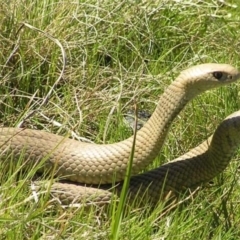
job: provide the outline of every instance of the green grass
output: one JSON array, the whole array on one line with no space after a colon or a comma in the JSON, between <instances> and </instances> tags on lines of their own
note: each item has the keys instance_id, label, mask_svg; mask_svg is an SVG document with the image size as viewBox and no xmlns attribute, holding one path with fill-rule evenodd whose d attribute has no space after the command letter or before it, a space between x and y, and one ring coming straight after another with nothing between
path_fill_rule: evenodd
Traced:
<instances>
[{"instance_id":1,"label":"green grass","mask_svg":"<svg viewBox=\"0 0 240 240\"><path fill-rule=\"evenodd\" d=\"M142 1L70 1L66 0L20 1L2 1L0 8L0 126L20 126L44 130L64 136L74 134L95 142L104 143L116 142L131 136L131 131L124 125L123 116L137 101L138 108L153 111L160 95L181 70L193 65L205 62L229 63L239 67L240 39L239 26L239 5L238 1L194 1L160 1L156 0ZM150 213L137 209L128 210L116 220L114 214L116 208L102 216L93 208L86 212L80 209L63 208L59 205L52 205L50 200L43 195L36 203L28 186L36 170L37 166L28 173L19 174L20 163L7 172L3 162L1 165L0 214L0 239L184 239L238 239L240 235L239 181L238 166L239 153L226 170L218 178L214 179L211 187L199 190L197 195L168 213L161 204ZM172 127L166 142L159 156L149 168L155 167L184 153L208 137L225 116L239 109L239 83L209 92L194 100L179 116Z\"/></svg>"}]
</instances>

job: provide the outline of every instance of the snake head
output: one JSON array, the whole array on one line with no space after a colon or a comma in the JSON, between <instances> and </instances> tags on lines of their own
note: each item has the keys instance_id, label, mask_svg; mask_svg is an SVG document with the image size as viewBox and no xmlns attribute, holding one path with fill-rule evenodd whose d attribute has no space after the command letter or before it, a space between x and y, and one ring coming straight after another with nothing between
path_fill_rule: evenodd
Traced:
<instances>
[{"instance_id":1,"label":"snake head","mask_svg":"<svg viewBox=\"0 0 240 240\"><path fill-rule=\"evenodd\" d=\"M206 63L208 64L203 64L192 67L182 71L177 79L178 82L183 84L183 87L188 94L188 98L192 98L201 93L207 90L208 90L229 84L233 82L234 82L240 78L240 71L228 64L227 64Z\"/></svg>"}]
</instances>

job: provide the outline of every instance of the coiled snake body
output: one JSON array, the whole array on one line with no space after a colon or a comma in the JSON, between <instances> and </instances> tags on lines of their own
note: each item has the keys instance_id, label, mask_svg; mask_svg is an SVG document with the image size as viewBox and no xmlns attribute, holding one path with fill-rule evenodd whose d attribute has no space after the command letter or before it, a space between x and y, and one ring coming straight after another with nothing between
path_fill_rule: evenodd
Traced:
<instances>
[{"instance_id":1,"label":"coiled snake body","mask_svg":"<svg viewBox=\"0 0 240 240\"><path fill-rule=\"evenodd\" d=\"M45 166L55 168L57 174L66 178L71 181L86 184L92 184L97 185L110 183L114 180L118 182L124 179L133 141L133 137L117 143L111 144L96 144L84 143L41 131L27 129L5 128L0 128L0 146L1 158L4 159L11 153L16 159L20 155L33 162L45 159ZM207 90L225 85L236 81L240 76L240 72L228 64L203 64L188 69L182 72L174 82L164 91L154 112L148 122L137 132L135 150L132 170L132 174L135 175L153 161L161 149L169 128L173 120L177 115L192 98ZM171 190L176 191L193 186L202 182L210 179L225 168L226 163L216 161L217 151L222 151L222 148L216 147L211 147L210 142L214 144L215 138L221 130L218 130L212 139L209 139L198 147L182 157L180 157L181 161L176 161L162 166L146 173L131 177L129 192L133 195L138 192L144 191L148 188L148 194L152 199L153 202L157 202L162 191L166 192ZM64 201L68 202L74 200L78 200L83 197L95 195L98 200L110 199L110 192L104 190L68 184L54 183L52 187L53 192ZM121 182L116 189L121 190ZM231 154L226 151L228 158ZM219 129L223 128L221 124Z\"/></svg>"}]
</instances>

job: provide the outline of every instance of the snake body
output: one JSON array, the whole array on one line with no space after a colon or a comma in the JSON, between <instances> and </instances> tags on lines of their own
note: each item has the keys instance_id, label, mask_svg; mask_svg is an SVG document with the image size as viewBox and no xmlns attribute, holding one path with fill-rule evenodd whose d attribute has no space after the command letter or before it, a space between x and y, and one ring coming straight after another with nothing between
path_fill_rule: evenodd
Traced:
<instances>
[{"instance_id":1,"label":"snake body","mask_svg":"<svg viewBox=\"0 0 240 240\"><path fill-rule=\"evenodd\" d=\"M55 168L57 174L65 176L68 180L85 184L102 184L111 183L113 179L117 182L124 178L133 142L133 136L123 141L112 144L94 144L79 142L68 138L37 130L9 128L0 128L0 146L1 158L6 158L11 152L15 158L23 155L27 160L38 161L45 158L45 168ZM198 95L207 90L225 85L236 81L240 76L239 71L230 65L226 64L203 64L188 69L182 72L174 82L164 91L154 112L148 122L137 132L135 150L133 162L132 174L135 175L153 161L161 149L170 126L173 120L189 101ZM203 171L199 180L195 180L194 167L205 166L200 159L205 157L199 157L207 149L200 146L200 151L193 157L191 161L184 155L184 161L179 161L169 164L164 165L145 174L138 175L131 178L130 189L132 193L138 192L141 186L149 192L155 200L160 198L158 190L163 187L163 182L165 190L176 190L178 185L181 188L189 187L188 181L198 183L206 180L210 175L207 171L206 167L202 167ZM62 194L62 198L66 198L65 192L79 196L87 192L88 195L98 195L99 199L109 198L109 192L101 189L78 187L74 185L56 183L53 187L58 193L58 196ZM217 170L213 172L212 176L216 175ZM121 189L121 182L118 188ZM207 177L202 177L202 174Z\"/></svg>"},{"instance_id":2,"label":"snake body","mask_svg":"<svg viewBox=\"0 0 240 240\"><path fill-rule=\"evenodd\" d=\"M169 192L180 192L190 188L194 188L198 186L202 183L206 183L224 170L227 166L240 144L240 111L237 111L229 116L218 126L213 135L199 145L182 156L169 163L142 174L132 177L130 183L130 190L131 194L136 194L139 189L145 189L145 194L151 199L153 203L158 203L157 202L161 196L160 194L164 195ZM140 196L143 191L140 191Z\"/></svg>"},{"instance_id":3,"label":"snake body","mask_svg":"<svg viewBox=\"0 0 240 240\"><path fill-rule=\"evenodd\" d=\"M136 196L140 199L143 199L144 203L151 201L151 204L157 204L159 200L164 198L170 193L180 193L187 189L196 187L203 183L207 182L223 171L229 163L233 155L239 147L240 143L240 111L236 111L221 122L215 131L213 135L199 145L183 155L175 159L170 162L159 167L138 175L130 177L129 194L132 196ZM53 195L58 197L65 203L78 201L84 197L87 202L94 200L95 202L106 203L111 200L111 192L102 189L88 188L82 186L74 185L67 183L56 183L52 185ZM119 195L123 186L123 182L120 182L114 190Z\"/></svg>"}]
</instances>

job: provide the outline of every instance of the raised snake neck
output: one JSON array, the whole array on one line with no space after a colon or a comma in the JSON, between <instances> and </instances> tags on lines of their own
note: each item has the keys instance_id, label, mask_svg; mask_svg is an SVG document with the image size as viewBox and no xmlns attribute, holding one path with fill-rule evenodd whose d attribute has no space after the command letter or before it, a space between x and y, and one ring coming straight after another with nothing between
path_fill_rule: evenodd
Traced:
<instances>
[{"instance_id":1,"label":"raised snake neck","mask_svg":"<svg viewBox=\"0 0 240 240\"><path fill-rule=\"evenodd\" d=\"M69 180L89 184L111 183L114 177L115 181L121 181L125 175L127 164L132 146L133 136L127 139L118 143L101 145L95 144L83 143L52 134L40 131L25 129L3 128L0 131L0 148L4 156L9 152L13 152L17 157L23 153L28 159L37 160L47 158L46 166L57 165L58 173L62 175L67 176ZM133 167L133 175L141 170L153 160L160 150L172 121L189 100L206 90L225 85L232 82L236 81L240 75L238 71L229 65L223 64L203 64L183 71L177 79L169 86L161 97L156 109L149 120L141 130L137 134ZM131 188L135 186L132 179L131 184Z\"/></svg>"},{"instance_id":2,"label":"raised snake neck","mask_svg":"<svg viewBox=\"0 0 240 240\"><path fill-rule=\"evenodd\" d=\"M49 168L56 160L59 167L59 175L69 176L68 179L72 181L81 182L88 184L111 183L114 175L116 181L122 180L125 176L127 165L132 147L133 137L117 143L109 144L95 144L80 142L45 132L41 131L26 129L2 128L0 131L0 144L10 143L10 150L19 153L23 148L26 155L30 156L33 160L41 159L46 155L50 153L49 158ZM173 120L191 98L187 99L186 93L180 88L185 86L181 82L175 81L168 87L160 98L159 103L151 117L141 130L137 132L136 144L135 148L136 150L133 163L132 174L136 174L143 169L153 161L161 149L169 128Z\"/></svg>"}]
</instances>

